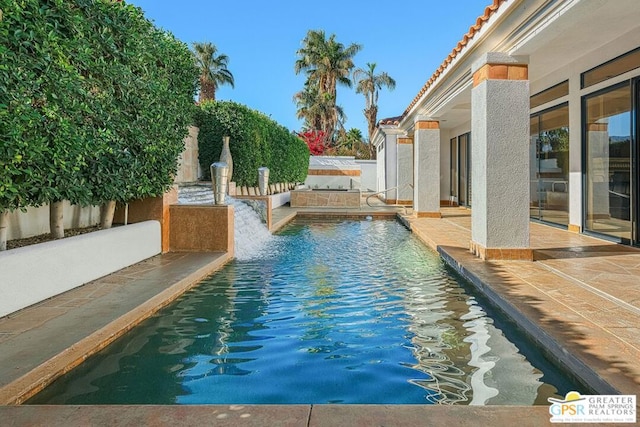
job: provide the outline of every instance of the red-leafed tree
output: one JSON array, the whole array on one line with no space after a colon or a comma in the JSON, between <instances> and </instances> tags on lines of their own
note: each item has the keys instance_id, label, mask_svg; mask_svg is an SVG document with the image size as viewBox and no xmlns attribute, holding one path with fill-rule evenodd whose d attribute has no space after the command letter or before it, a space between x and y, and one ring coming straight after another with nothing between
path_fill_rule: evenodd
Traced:
<instances>
[{"instance_id":1,"label":"red-leafed tree","mask_svg":"<svg viewBox=\"0 0 640 427\"><path fill-rule=\"evenodd\" d=\"M326 148L325 144L325 140L326 132L319 130L307 130L303 132L298 132L297 134L307 145L312 155L322 155Z\"/></svg>"}]
</instances>

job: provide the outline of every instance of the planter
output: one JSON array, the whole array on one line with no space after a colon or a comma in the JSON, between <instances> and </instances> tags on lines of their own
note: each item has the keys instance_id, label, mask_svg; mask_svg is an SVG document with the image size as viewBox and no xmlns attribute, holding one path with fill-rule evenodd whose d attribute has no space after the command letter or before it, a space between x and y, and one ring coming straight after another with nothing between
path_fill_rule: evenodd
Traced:
<instances>
[{"instance_id":1,"label":"planter","mask_svg":"<svg viewBox=\"0 0 640 427\"><path fill-rule=\"evenodd\" d=\"M3 284L0 288L0 317L34 304L149 258L161 252L161 230L159 221L147 221L139 223L90 233L10 250L0 253L0 268Z\"/></svg>"}]
</instances>

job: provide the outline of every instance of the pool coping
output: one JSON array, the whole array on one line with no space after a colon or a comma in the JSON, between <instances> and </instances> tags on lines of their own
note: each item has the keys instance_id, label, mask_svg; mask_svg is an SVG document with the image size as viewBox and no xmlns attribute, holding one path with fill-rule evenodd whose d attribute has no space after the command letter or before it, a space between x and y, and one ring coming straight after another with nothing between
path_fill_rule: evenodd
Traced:
<instances>
[{"instance_id":1,"label":"pool coping","mask_svg":"<svg viewBox=\"0 0 640 427\"><path fill-rule=\"evenodd\" d=\"M16 405L25 399L5 399L8 386L0 388L0 404L12 406L0 406L0 419L9 420L9 425L39 425L38 420L47 425L67 425L71 424L98 425L116 419L120 419L119 425L175 425L177 420L183 425L201 425L208 422L217 425L373 425L413 425L426 422L443 424L472 425L501 425L517 423L522 426L551 425L547 406L483 406L385 405L215 405L198 406L118 405L80 406ZM228 256L206 268L200 269L178 283L174 293L170 291L161 292L143 304L115 320L57 356L10 384L16 386L27 383L53 367L64 365L68 370L80 363L91 354L82 349L92 340L102 348L119 336L107 331L108 327L113 327L123 333L180 295L190 287L229 261ZM552 350L562 357L567 357L566 349L525 314L519 311L517 305L502 296L483 281L481 277L459 260L460 255L437 245L436 250L445 262L466 278L513 318L518 324L529 323L533 324L533 336L538 335L542 345L556 348ZM587 375L594 375L607 386L612 386L597 374L586 362L574 355L580 364L579 369L587 368ZM306 215L314 218L326 214L335 218L350 218L347 212L315 212ZM294 219L299 212L290 212L272 228L272 232ZM406 218L396 211L382 216L396 218L407 225ZM434 248L435 242L428 242L408 226L428 247ZM370 214L359 212L353 219L362 219ZM69 357L72 352L76 357Z\"/></svg>"},{"instance_id":2,"label":"pool coping","mask_svg":"<svg viewBox=\"0 0 640 427\"><path fill-rule=\"evenodd\" d=\"M546 355L548 359L571 375L594 394L638 394L638 378L618 367L620 360L609 360L591 352L592 347L586 346L572 337L567 336L566 331L575 329L575 325L569 320L565 326L562 311L557 312L550 318L542 319L539 307L547 305L556 307L557 302L540 292L533 284L524 281L504 268L507 264L530 266L532 272L539 261L522 261L488 262L476 257L458 241L461 237L453 235L461 232L439 220L427 220L398 215L399 220L428 247L438 252L444 263L458 273L517 325ZM623 341L613 334L603 334L590 337L595 345L616 348L624 345ZM587 302L595 306L602 305L605 299L594 293ZM578 307L566 306L563 310L590 318L588 312L581 313ZM442 231L442 235L434 236L428 233L436 228ZM626 364L633 364L633 354L626 354ZM591 323L588 327L596 330L602 327ZM555 275L556 279L561 280L562 276ZM627 251L621 247L620 252ZM555 229L558 232L569 232ZM624 360L625 354L620 356Z\"/></svg>"},{"instance_id":3,"label":"pool coping","mask_svg":"<svg viewBox=\"0 0 640 427\"><path fill-rule=\"evenodd\" d=\"M0 419L7 421L9 426L44 425L50 427L75 425L92 426L114 425L123 426L194 426L213 425L219 427L232 427L241 426L250 427L273 426L309 427L359 426L382 426L453 425L463 427L517 425L521 427L537 427L551 424L548 407L502 406L399 405L371 405L138 405L122 405L84 406L74 405L10 406L0 407ZM587 427L596 424L580 424Z\"/></svg>"},{"instance_id":4,"label":"pool coping","mask_svg":"<svg viewBox=\"0 0 640 427\"><path fill-rule=\"evenodd\" d=\"M12 380L0 387L0 405L19 405L43 389L56 379L80 364L89 357L107 346L128 331L170 303L209 275L215 272L233 258L227 253L173 253L154 257L161 264L160 269L171 262L163 262L162 258L179 257L187 257L198 258L197 268L175 282L169 283L160 292L111 321L45 361L37 365L24 374ZM124 275L132 277L130 281L132 286L160 280L152 269L151 272L143 270L136 278L134 274ZM88 287L110 278L144 263L143 262L109 275L63 294L57 297L63 298L74 292L81 292ZM28 314L30 310L38 310L36 305L16 314ZM153 278L144 277L148 272ZM73 313L69 316L73 319Z\"/></svg>"}]
</instances>

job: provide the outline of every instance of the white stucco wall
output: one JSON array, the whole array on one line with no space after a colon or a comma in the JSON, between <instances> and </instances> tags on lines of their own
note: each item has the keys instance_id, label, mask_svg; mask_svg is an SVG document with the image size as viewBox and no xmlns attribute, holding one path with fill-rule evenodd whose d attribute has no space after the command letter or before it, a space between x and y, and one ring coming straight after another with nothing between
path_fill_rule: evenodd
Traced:
<instances>
[{"instance_id":1,"label":"white stucco wall","mask_svg":"<svg viewBox=\"0 0 640 427\"><path fill-rule=\"evenodd\" d=\"M0 252L0 317L34 304L136 263L160 253L161 249L161 236L160 223L156 221L147 221L68 238Z\"/></svg>"},{"instance_id":2,"label":"white stucco wall","mask_svg":"<svg viewBox=\"0 0 640 427\"><path fill-rule=\"evenodd\" d=\"M8 240L24 238L50 233L49 216L49 204L38 208L27 208L26 212L17 210L9 214ZM64 210L63 215L65 229L76 228L84 228L97 225L100 221L100 208L95 206L91 207L81 207L65 201L63 205Z\"/></svg>"},{"instance_id":3,"label":"white stucco wall","mask_svg":"<svg viewBox=\"0 0 640 427\"><path fill-rule=\"evenodd\" d=\"M397 175L398 171L397 156L397 134L391 134L386 136L385 142L386 164L386 176L385 189L389 191L382 195L386 199L397 199L397 191L393 188L397 187Z\"/></svg>"},{"instance_id":4,"label":"white stucco wall","mask_svg":"<svg viewBox=\"0 0 640 427\"><path fill-rule=\"evenodd\" d=\"M386 190L386 148L384 142L382 144L382 149L378 151L377 156L377 167L376 188L376 192L380 192Z\"/></svg>"},{"instance_id":5,"label":"white stucco wall","mask_svg":"<svg viewBox=\"0 0 640 427\"><path fill-rule=\"evenodd\" d=\"M353 189L361 189L361 177L362 173L360 164L356 163L355 158L351 156L310 156L309 173L305 180L304 185L310 188ZM315 171L322 174L314 174Z\"/></svg>"},{"instance_id":6,"label":"white stucco wall","mask_svg":"<svg viewBox=\"0 0 640 427\"><path fill-rule=\"evenodd\" d=\"M378 166L376 160L355 160L356 164L360 165L361 171L361 190L375 192L377 187L377 180Z\"/></svg>"},{"instance_id":7,"label":"white stucco wall","mask_svg":"<svg viewBox=\"0 0 640 427\"><path fill-rule=\"evenodd\" d=\"M413 144L405 144L398 144L398 200L404 202L413 200L413 188L412 188L414 176L413 171Z\"/></svg>"}]
</instances>

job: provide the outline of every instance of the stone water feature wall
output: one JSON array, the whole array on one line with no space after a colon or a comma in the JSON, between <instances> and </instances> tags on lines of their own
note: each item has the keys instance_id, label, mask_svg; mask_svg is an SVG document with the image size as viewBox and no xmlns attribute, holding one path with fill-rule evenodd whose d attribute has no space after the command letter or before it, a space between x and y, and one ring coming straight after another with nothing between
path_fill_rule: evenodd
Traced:
<instances>
[{"instance_id":1,"label":"stone water feature wall","mask_svg":"<svg viewBox=\"0 0 640 427\"><path fill-rule=\"evenodd\" d=\"M361 194L360 190L323 190L299 189L291 192L291 199L290 203L291 207L324 207L347 208L360 208Z\"/></svg>"},{"instance_id":2,"label":"stone water feature wall","mask_svg":"<svg viewBox=\"0 0 640 427\"><path fill-rule=\"evenodd\" d=\"M214 245L209 240L222 238L227 242L233 242L232 252L235 258L241 260L250 259L261 254L265 245L273 238L268 228L270 223L272 200L275 196L256 196L243 200L227 196L225 205L213 205L214 199L211 187L203 185L193 185L180 187L178 199L179 205L172 206L172 231L174 227L174 212L181 212L183 219L181 219L183 229L188 233L192 225L198 228L197 234L203 234L197 237L199 244ZM213 211L206 208L227 209L230 215L226 224L219 224L220 218L208 225L198 225L203 221L207 221L207 215L213 215ZM219 235L223 230L226 236Z\"/></svg>"}]
</instances>

